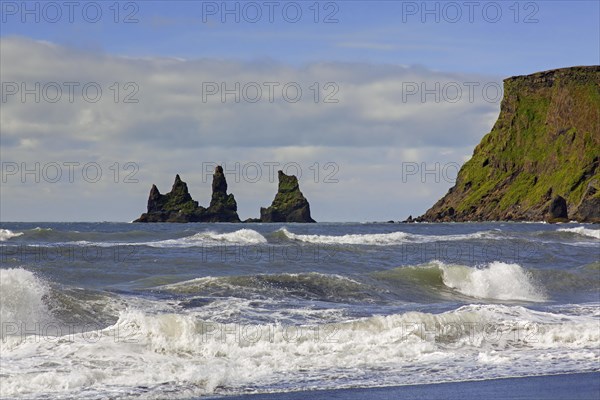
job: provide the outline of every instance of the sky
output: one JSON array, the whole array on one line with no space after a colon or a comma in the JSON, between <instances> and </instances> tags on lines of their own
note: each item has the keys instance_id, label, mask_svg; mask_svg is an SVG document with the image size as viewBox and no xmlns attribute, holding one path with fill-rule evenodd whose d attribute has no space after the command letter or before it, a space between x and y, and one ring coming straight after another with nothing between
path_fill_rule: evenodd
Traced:
<instances>
[{"instance_id":1,"label":"sky","mask_svg":"<svg viewBox=\"0 0 600 400\"><path fill-rule=\"evenodd\" d=\"M222 164L241 219L259 216L259 208L269 206L277 190L276 170L297 175L316 221L388 221L421 215L453 186L455 175L482 137L491 130L500 110L503 78L562 67L600 64L600 1L226 1L56 1L44 2L0 1L0 158L2 173L0 185L0 221L131 221L144 212L152 183L163 193L169 191L176 173L187 183L193 198L206 207L210 200L211 171Z\"/></svg>"}]
</instances>

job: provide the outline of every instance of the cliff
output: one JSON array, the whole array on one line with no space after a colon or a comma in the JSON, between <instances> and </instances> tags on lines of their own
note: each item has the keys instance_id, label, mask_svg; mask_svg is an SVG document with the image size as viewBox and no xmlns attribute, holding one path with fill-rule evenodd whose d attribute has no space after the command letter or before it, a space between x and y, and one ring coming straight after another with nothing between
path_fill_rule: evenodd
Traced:
<instances>
[{"instance_id":1,"label":"cliff","mask_svg":"<svg viewBox=\"0 0 600 400\"><path fill-rule=\"evenodd\" d=\"M600 222L600 65L559 69L504 79L504 94L499 117L490 133L486 135L475 149L472 158L463 165L458 174L455 184L448 193L416 221L442 222L453 221L499 221L503 220L556 221L577 220L583 222Z\"/></svg>"},{"instance_id":2,"label":"cliff","mask_svg":"<svg viewBox=\"0 0 600 400\"><path fill-rule=\"evenodd\" d=\"M190 222L240 222L237 212L237 204L233 194L227 194L227 184L222 167L218 165L213 176L212 188L213 192L210 206L206 208L199 206L198 202L193 200L188 190L187 184L181 180L179 175L176 175L171 191L165 194L161 194L156 186L152 184L147 205L147 213L143 214L133 222L177 222L181 223Z\"/></svg>"},{"instance_id":3,"label":"cliff","mask_svg":"<svg viewBox=\"0 0 600 400\"><path fill-rule=\"evenodd\" d=\"M297 178L293 175L289 176L278 170L278 191L270 207L260 209L260 220L263 222L292 222L311 223L316 222L311 218L309 203L300 190Z\"/></svg>"}]
</instances>

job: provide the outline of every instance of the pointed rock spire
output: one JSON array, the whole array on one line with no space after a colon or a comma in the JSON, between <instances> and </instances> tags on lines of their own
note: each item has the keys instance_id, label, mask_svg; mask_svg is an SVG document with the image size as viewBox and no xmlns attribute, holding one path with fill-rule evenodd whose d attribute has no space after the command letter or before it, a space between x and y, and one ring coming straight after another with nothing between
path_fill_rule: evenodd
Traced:
<instances>
[{"instance_id":1,"label":"pointed rock spire","mask_svg":"<svg viewBox=\"0 0 600 400\"><path fill-rule=\"evenodd\" d=\"M227 184L226 179L224 175L222 166L217 166L214 173L213 178L212 185L213 199L215 193L219 193L226 194L227 190Z\"/></svg>"},{"instance_id":2,"label":"pointed rock spire","mask_svg":"<svg viewBox=\"0 0 600 400\"><path fill-rule=\"evenodd\" d=\"M156 185L152 185L147 204L147 213L142 214L142 216L133 222L188 222L198 209L198 202L194 201L188 191L187 184L181 180L180 176L176 175L174 183L170 192L163 195L159 191Z\"/></svg>"},{"instance_id":3,"label":"pointed rock spire","mask_svg":"<svg viewBox=\"0 0 600 400\"><path fill-rule=\"evenodd\" d=\"M280 170L278 172L278 193L289 193L299 191L299 186L298 179L293 175L287 175Z\"/></svg>"},{"instance_id":4,"label":"pointed rock spire","mask_svg":"<svg viewBox=\"0 0 600 400\"><path fill-rule=\"evenodd\" d=\"M157 187L153 184L150 192L147 204L147 213L160 211L161 206L162 208L161 199L162 195L160 193Z\"/></svg>"},{"instance_id":5,"label":"pointed rock spire","mask_svg":"<svg viewBox=\"0 0 600 400\"><path fill-rule=\"evenodd\" d=\"M237 204L233 194L227 194L227 183L222 166L217 166L213 175L212 188L212 193L210 205L206 212L207 222L241 222L237 213Z\"/></svg>"},{"instance_id":6,"label":"pointed rock spire","mask_svg":"<svg viewBox=\"0 0 600 400\"><path fill-rule=\"evenodd\" d=\"M301 223L315 222L310 215L310 205L300 190L297 178L293 175L285 175L281 169L278 173L279 184L278 182L278 191L270 207L266 208L261 208L260 213L262 222L303 222Z\"/></svg>"},{"instance_id":7,"label":"pointed rock spire","mask_svg":"<svg viewBox=\"0 0 600 400\"><path fill-rule=\"evenodd\" d=\"M193 200L189 193L187 185L177 173L171 191L163 195L159 191L156 185L152 186L148 200L148 211L133 222L240 222L237 212L237 204L233 194L227 194L227 184L222 167L218 165L213 176L212 189L213 189L210 206L206 208L199 206L198 202Z\"/></svg>"},{"instance_id":8,"label":"pointed rock spire","mask_svg":"<svg viewBox=\"0 0 600 400\"><path fill-rule=\"evenodd\" d=\"M177 174L170 193L172 196L176 196L178 202L184 202L192 200L191 196L188 190L187 184L181 180L179 174Z\"/></svg>"}]
</instances>

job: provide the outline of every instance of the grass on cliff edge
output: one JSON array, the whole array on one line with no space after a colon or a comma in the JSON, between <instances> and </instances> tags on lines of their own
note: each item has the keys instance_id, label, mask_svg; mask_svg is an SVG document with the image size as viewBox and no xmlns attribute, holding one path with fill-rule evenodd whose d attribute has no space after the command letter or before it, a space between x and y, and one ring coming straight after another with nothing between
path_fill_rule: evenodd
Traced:
<instances>
[{"instance_id":1,"label":"grass on cliff edge","mask_svg":"<svg viewBox=\"0 0 600 400\"><path fill-rule=\"evenodd\" d=\"M539 203L550 187L554 195L559 194L566 198L569 204L578 204L589 181L600 176L598 172L580 182L584 170L600 152L600 132L598 132L598 114L600 107L600 91L593 85L570 85L568 91L571 109L559 112L551 101L551 96L560 96L556 91L565 89L554 88L550 96L541 96L531 93L509 96L502 108L516 111L513 113L503 112L493 130L485 136L475 150L473 157L461 168L456 184L463 189L468 182L472 185L456 209L462 211L478 206L486 195L504 184L509 182L497 205L501 211L515 205L528 207ZM569 117L568 113L578 116L586 116L587 120L557 132L547 123L551 117ZM582 129L577 126L592 127Z\"/></svg>"}]
</instances>

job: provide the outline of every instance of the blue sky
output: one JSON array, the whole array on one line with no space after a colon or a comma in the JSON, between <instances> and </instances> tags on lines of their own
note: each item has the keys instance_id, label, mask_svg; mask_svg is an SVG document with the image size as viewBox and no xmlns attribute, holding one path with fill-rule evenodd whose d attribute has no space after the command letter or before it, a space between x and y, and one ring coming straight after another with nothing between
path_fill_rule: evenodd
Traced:
<instances>
[{"instance_id":1,"label":"blue sky","mask_svg":"<svg viewBox=\"0 0 600 400\"><path fill-rule=\"evenodd\" d=\"M401 219L422 213L452 186L448 180L431 178L399 183L398 170L410 163L433 165L461 165L493 123L499 110L499 101L419 101L404 103L401 95L407 82L500 83L505 77L561 67L600 64L600 1L406 2L402 1L274 2L227 2L225 7L239 10L239 23L232 14L223 15L223 2L180 1L76 2L71 23L65 2L1 2L0 74L3 82L101 82L106 96L110 82L135 82L139 88L137 105L80 102L35 104L12 97L1 104L2 162L97 162L105 167L132 162L139 166L139 184L126 185L103 182L23 182L8 176L3 184L1 220L132 220L143 211L148 189L155 182L165 192L178 172L191 187L193 197L206 204L209 183L199 179L198 162L299 162L306 170L315 163L335 162L339 169L339 183L329 184L301 178L301 187L311 202L315 219L331 221ZM202 82L300 82L308 94L311 82L336 83L339 104L280 103L238 104L199 101ZM258 216L258 207L270 204L274 193L272 182L250 182L229 183L238 200L242 218ZM360 206L372 201L368 192L381 189L384 196L368 208ZM122 196L119 205L105 203L116 191ZM298 8L302 14L296 23L291 22ZM273 4L273 22L269 22L269 4ZM103 13L93 24L96 7ZM123 23L129 14L134 23ZM261 9L260 19L253 11Z\"/></svg>"},{"instance_id":2,"label":"blue sky","mask_svg":"<svg viewBox=\"0 0 600 400\"><path fill-rule=\"evenodd\" d=\"M40 23L33 23L35 15L22 15L25 6L35 10L34 1L20 8L16 15L5 15L6 23L2 23L2 36L19 35L90 50L132 56L164 56L186 58L216 57L249 60L271 59L278 62L298 64L327 60L335 61L416 64L439 70L510 75L577 64L587 65L598 63L600 2L591 1L523 1L477 2L469 7L467 2L340 1L319 3L319 23L314 23L315 11L314 1L298 1L303 16L295 23L286 22L285 15L292 19L295 8L288 8L284 17L283 1L273 6L273 23L269 22L267 2L251 2L261 6L262 17L253 23L253 8L245 8L244 2L226 2L180 1L138 1L135 8L126 1L120 2L118 21L139 20L134 23L114 23L115 7L112 1L100 2L103 15L97 23L88 23L83 16L83 5L74 8L74 23L68 21L68 7L62 6L63 17L56 23L49 23L54 17L54 9L40 10ZM240 23L235 22L235 14L225 14L226 22L221 21L227 7L234 11L238 3ZM500 6L501 16L496 19L496 5ZM95 8L88 8L88 14L93 18ZM210 14L213 3L219 9ZM463 15L457 18L457 9ZM23 17L29 23L21 23Z\"/></svg>"}]
</instances>

